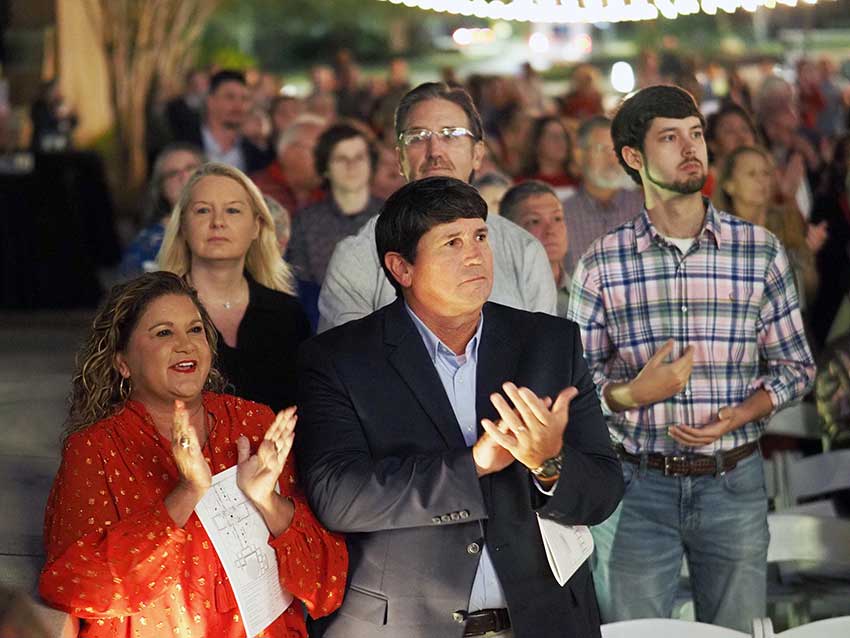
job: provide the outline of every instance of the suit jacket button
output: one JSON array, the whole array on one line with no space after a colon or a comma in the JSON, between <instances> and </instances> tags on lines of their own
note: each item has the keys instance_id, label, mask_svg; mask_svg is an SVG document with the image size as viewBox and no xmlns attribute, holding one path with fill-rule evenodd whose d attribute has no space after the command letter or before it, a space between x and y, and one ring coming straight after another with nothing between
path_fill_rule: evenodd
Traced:
<instances>
[{"instance_id":1,"label":"suit jacket button","mask_svg":"<svg viewBox=\"0 0 850 638\"><path fill-rule=\"evenodd\" d=\"M466 615L464 612L460 611L456 611L452 613L452 619L461 624L466 622Z\"/></svg>"},{"instance_id":2,"label":"suit jacket button","mask_svg":"<svg viewBox=\"0 0 850 638\"><path fill-rule=\"evenodd\" d=\"M452 512L450 516L451 516L451 520L456 521L460 519L460 516L458 512Z\"/></svg>"},{"instance_id":3,"label":"suit jacket button","mask_svg":"<svg viewBox=\"0 0 850 638\"><path fill-rule=\"evenodd\" d=\"M469 517L469 511L467 510L461 510L459 513L459 515L461 519L465 519Z\"/></svg>"},{"instance_id":4,"label":"suit jacket button","mask_svg":"<svg viewBox=\"0 0 850 638\"><path fill-rule=\"evenodd\" d=\"M449 522L452 520L449 514L445 514L440 517L440 518L442 522Z\"/></svg>"},{"instance_id":5,"label":"suit jacket button","mask_svg":"<svg viewBox=\"0 0 850 638\"><path fill-rule=\"evenodd\" d=\"M470 554L477 554L480 550L480 546L477 542L473 542L468 545L467 546L466 551Z\"/></svg>"},{"instance_id":6,"label":"suit jacket button","mask_svg":"<svg viewBox=\"0 0 850 638\"><path fill-rule=\"evenodd\" d=\"M432 523L436 524L440 524L442 522L440 517L438 516L434 516L436 517L432 517Z\"/></svg>"}]
</instances>

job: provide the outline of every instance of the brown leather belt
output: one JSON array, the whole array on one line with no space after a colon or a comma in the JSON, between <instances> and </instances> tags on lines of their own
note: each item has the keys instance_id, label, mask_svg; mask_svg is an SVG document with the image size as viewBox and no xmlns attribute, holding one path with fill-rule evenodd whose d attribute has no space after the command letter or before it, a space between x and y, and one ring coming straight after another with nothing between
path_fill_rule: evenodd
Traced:
<instances>
[{"instance_id":1,"label":"brown leather belt","mask_svg":"<svg viewBox=\"0 0 850 638\"><path fill-rule=\"evenodd\" d=\"M646 454L648 468L659 470L666 476L693 476L722 474L735 468L740 461L748 457L758 450L758 442L752 442L720 453L719 463L715 456L701 455L675 455L667 456L655 453ZM621 459L632 464L641 465L642 455L636 455L626 452L622 445L615 445L616 449Z\"/></svg>"},{"instance_id":2,"label":"brown leather belt","mask_svg":"<svg viewBox=\"0 0 850 638\"><path fill-rule=\"evenodd\" d=\"M507 609L503 608L497 609L485 609L468 613L465 622L465 628L463 636L480 636L490 632L500 632L511 628L510 620Z\"/></svg>"}]
</instances>

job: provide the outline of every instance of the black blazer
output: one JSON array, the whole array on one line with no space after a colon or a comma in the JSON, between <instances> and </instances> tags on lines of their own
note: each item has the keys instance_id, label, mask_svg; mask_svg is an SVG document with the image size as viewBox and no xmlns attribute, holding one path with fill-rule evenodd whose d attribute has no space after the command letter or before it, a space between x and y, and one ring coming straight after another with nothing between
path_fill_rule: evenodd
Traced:
<instances>
[{"instance_id":1,"label":"black blazer","mask_svg":"<svg viewBox=\"0 0 850 638\"><path fill-rule=\"evenodd\" d=\"M265 168L275 159L275 153L271 150L262 150L245 138L241 137L239 142L245 161L245 168L244 172L249 175ZM205 151L203 142L202 129L202 122L199 121L196 127L185 129L182 132L175 135L175 141L183 142L195 145Z\"/></svg>"},{"instance_id":2,"label":"black blazer","mask_svg":"<svg viewBox=\"0 0 850 638\"><path fill-rule=\"evenodd\" d=\"M296 429L295 451L302 482L314 511L329 529L346 533L350 556L349 580L343 605L327 625L325 637L363 638L377 636L424 638L462 636L463 628L452 613L466 608L480 555L472 543L486 542L505 593L516 638L578 638L600 635L598 611L589 567L585 563L563 588L556 583L546 559L535 514L566 524L599 524L611 514L624 494L620 464L612 448L595 389L583 359L578 328L573 322L547 315L516 310L493 303L486 303L477 370L477 417L497 417L488 397L508 379L554 398L562 388L575 384L580 394L571 403L569 424L565 432L563 470L554 495L548 498L536 489L528 470L516 462L502 471L479 479L442 384L422 340L400 300L366 317L339 327L304 343L299 356L299 423Z\"/></svg>"},{"instance_id":3,"label":"black blazer","mask_svg":"<svg viewBox=\"0 0 850 638\"><path fill-rule=\"evenodd\" d=\"M309 321L298 299L290 295L262 286L246 274L249 286L249 303L238 329L236 349L229 347L218 332L218 354L217 365L232 387L227 390L237 396L268 405L275 411L294 405L296 398L296 355L300 345L312 334Z\"/></svg>"}]
</instances>

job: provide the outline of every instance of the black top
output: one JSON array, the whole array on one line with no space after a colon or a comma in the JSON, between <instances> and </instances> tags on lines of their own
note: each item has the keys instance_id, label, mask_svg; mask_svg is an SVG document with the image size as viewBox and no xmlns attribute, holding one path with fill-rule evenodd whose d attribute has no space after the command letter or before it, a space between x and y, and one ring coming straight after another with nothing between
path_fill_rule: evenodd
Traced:
<instances>
[{"instance_id":1,"label":"black top","mask_svg":"<svg viewBox=\"0 0 850 638\"><path fill-rule=\"evenodd\" d=\"M227 390L238 396L268 405L276 411L296 403L296 354L301 343L310 336L310 324L304 311L296 298L287 294L267 288L247 276L249 287L249 302L237 333L237 348L230 348L219 332L218 367L233 388Z\"/></svg>"}]
</instances>

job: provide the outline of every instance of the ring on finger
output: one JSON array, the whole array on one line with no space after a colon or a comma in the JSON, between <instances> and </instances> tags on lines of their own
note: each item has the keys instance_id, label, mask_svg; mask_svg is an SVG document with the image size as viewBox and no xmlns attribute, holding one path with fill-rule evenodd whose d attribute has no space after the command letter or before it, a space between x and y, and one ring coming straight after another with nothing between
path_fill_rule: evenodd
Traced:
<instances>
[{"instance_id":1,"label":"ring on finger","mask_svg":"<svg viewBox=\"0 0 850 638\"><path fill-rule=\"evenodd\" d=\"M190 448L190 440L187 436L182 436L179 440L179 444L181 448L186 449Z\"/></svg>"}]
</instances>

